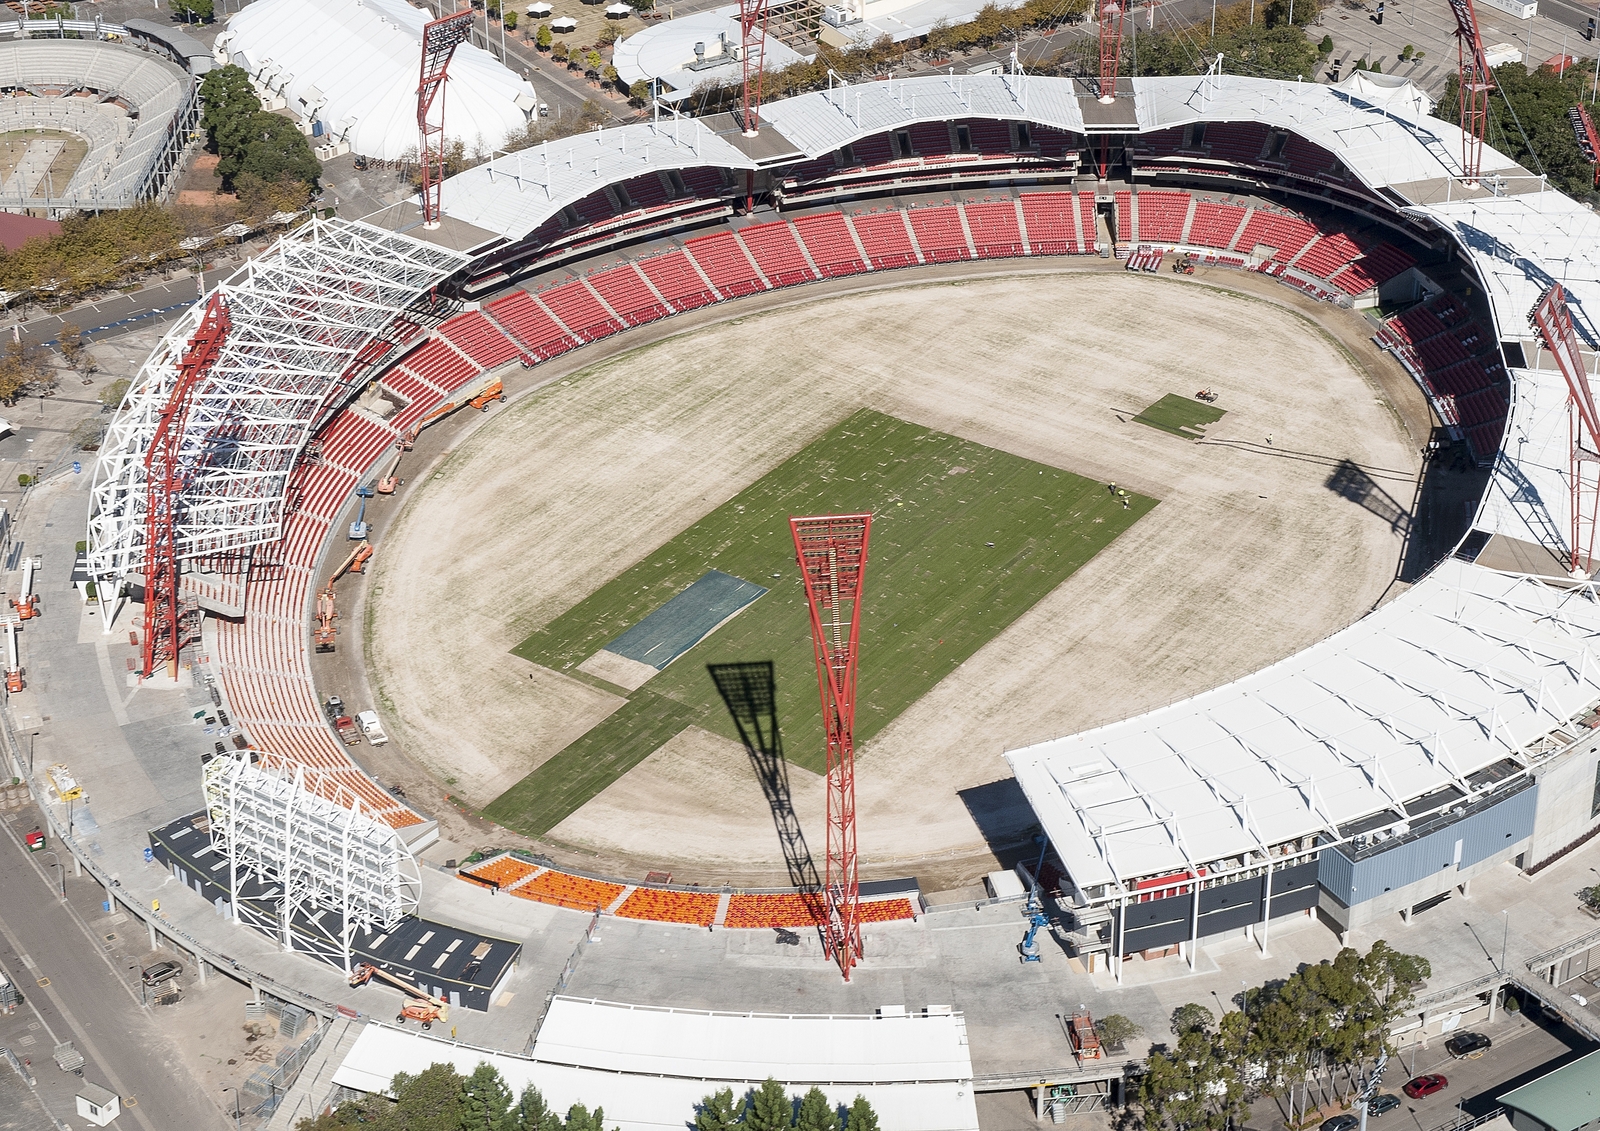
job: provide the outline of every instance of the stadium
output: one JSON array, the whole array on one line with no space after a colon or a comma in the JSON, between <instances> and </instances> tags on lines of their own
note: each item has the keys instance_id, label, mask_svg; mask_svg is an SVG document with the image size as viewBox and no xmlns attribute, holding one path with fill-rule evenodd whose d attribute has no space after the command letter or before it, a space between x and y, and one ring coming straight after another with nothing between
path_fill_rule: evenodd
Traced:
<instances>
[{"instance_id":1,"label":"stadium","mask_svg":"<svg viewBox=\"0 0 1600 1131\"><path fill-rule=\"evenodd\" d=\"M1043 886L1078 976L1122 981L1129 958L1177 951L1193 971L1210 945L1321 920L1340 938L1443 897L1508 861L1531 877L1600 829L1595 660L1593 329L1597 228L1594 214L1489 148L1469 173L1462 133L1402 88L1334 87L1223 76L1121 80L1108 101L1070 79L1002 74L848 84L766 105L754 137L728 116L640 122L497 157L444 183L437 226L410 202L360 221L313 219L179 318L135 379L93 470L79 592L99 601L99 630L143 638L139 687L165 688L238 728L231 749L128 751L165 788L160 802L100 823L102 841L137 834L186 890L148 904L168 874L120 877L117 898L206 964L256 948L251 982L329 1013L353 961L372 963L492 1022L544 930L729 933L817 926L804 829L820 826L821 749L792 554L769 518L861 506L881 516L882 617L865 636L861 836L867 957L902 954L928 909L914 876L966 877L1001 859ZM867 1094L895 1127L976 1127L975 1085L1044 1088L1005 1052L967 1049L970 1015L929 1005L887 1042L856 1036L861 1017L796 1018L756 991L721 1014L666 1010L599 1050L622 1005L562 998L570 959L521 1059L497 1029L472 1038L565 1105L601 1087L623 1127L662 1125L720 1080L808 1079ZM333 679L370 689L377 717L439 783L537 847L429 868L444 815L385 786L324 705ZM372 1024L322 1085L372 1091L431 1042ZM1435 444L1471 496L1424 539L1398 518ZM360 613L334 585L371 523L382 523ZM692 1039L735 1050L688 1073L661 1052ZM86 750L72 770L91 792L108 768ZM953 961L942 972L955 993L981 974ZM912 618L936 619L938 653Z\"/></svg>"}]
</instances>

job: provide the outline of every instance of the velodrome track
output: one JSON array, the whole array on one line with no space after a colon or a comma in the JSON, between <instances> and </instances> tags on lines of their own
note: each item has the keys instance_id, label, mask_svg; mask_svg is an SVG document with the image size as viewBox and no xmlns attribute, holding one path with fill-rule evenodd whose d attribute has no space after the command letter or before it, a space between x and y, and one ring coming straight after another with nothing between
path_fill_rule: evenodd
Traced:
<instances>
[{"instance_id":1,"label":"velodrome track","mask_svg":"<svg viewBox=\"0 0 1600 1131\"><path fill-rule=\"evenodd\" d=\"M282 576L251 585L244 618L218 642L230 703L247 730L281 735L286 752L324 763L343 754L317 719L316 696L304 661L306 593L333 516L330 502L375 467L399 430L484 370L524 357L537 364L620 329L715 301L845 271L951 259L1084 253L1091 245L1082 198L1025 191L1009 206L939 205L920 213L882 209L869 218L779 223L756 235L717 233L641 265L531 295L521 292L441 324L427 342L384 370L382 380L406 402L386 421L347 407L320 431L320 463L309 469L277 561ZM1599 303L1594 215L1556 192L1533 190L1508 160L1492 154L1486 165L1508 178L1500 195L1454 182L1459 136L1448 124L1318 87L1229 78L1135 81L1137 128L1155 138L1152 160L1181 159L1180 144L1160 152L1160 134L1194 122L1262 121L1310 140L1339 161L1319 170L1394 226L1416 225L1454 243L1488 288L1493 327L1469 327L1446 300L1388 329L1450 418L1452 410L1477 455L1496 458L1496 473L1473 525L1483 533L1547 550L1567 527L1564 386L1529 344L1514 367L1481 342L1529 342L1526 314L1550 281L1566 278L1580 320ZM753 163L726 141L698 132L692 142L641 126L569 142L572 160L510 176L505 167L475 170L445 186L450 217L493 239L518 240L558 210L652 161L666 169L717 165L741 171ZM1084 128L1075 93L1065 80L991 78L954 87L942 78L883 84L837 96L810 95L771 107L770 121L814 158L844 144L906 125L970 115L1039 122L1063 131ZM1399 262L1375 242L1362 249L1341 232L1316 230L1293 254L1261 258L1239 249L1252 215L1240 209L1224 244L1228 206L1190 197L1174 240L1176 200L1150 215L1130 196L1125 220L1137 243L1186 246L1230 265L1262 267L1321 297L1345 294L1367 272ZM1517 680L1541 686L1536 704L1500 690L1458 704L1497 745L1537 736L1547 693L1568 713L1600 696L1600 670L1566 664L1564 684L1538 653L1509 642L1492 661ZM1503 583L1508 593L1550 588L1533 578L1463 561L1451 564L1400 599L1418 605ZM1574 634L1587 640L1597 631L1589 588L1580 584L1560 598ZM1498 365L1509 378L1509 442L1494 451L1495 410L1461 402L1492 399ZM1319 183L1316 167L1276 173L1304 188ZM1456 365L1468 374L1460 392L1441 391ZM357 227L318 222L308 238ZM1253 159L1241 148L1225 159L1246 167ZM222 289L244 291L252 280L243 274ZM1520 602L1490 599L1497 617ZM411 828L390 798L374 796ZM387 326L372 325L367 340L381 340ZM1356 626L1349 641L1380 635ZM1294 229L1294 217L1259 221ZM347 342L352 357L368 342Z\"/></svg>"}]
</instances>

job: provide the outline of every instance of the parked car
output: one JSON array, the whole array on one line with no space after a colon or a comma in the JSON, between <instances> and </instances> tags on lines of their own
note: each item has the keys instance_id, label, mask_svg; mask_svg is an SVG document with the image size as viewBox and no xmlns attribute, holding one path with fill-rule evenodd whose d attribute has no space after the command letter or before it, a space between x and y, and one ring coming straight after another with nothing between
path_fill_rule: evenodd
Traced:
<instances>
[{"instance_id":1,"label":"parked car","mask_svg":"<svg viewBox=\"0 0 1600 1131\"><path fill-rule=\"evenodd\" d=\"M1378 1093L1368 1102L1368 1111L1369 1117L1378 1117L1401 1106L1402 1102L1399 1098L1390 1093Z\"/></svg>"},{"instance_id":2,"label":"parked car","mask_svg":"<svg viewBox=\"0 0 1600 1131\"><path fill-rule=\"evenodd\" d=\"M156 986L176 978L182 974L183 970L182 964L173 960L164 960L144 969L141 973L145 986Z\"/></svg>"},{"instance_id":3,"label":"parked car","mask_svg":"<svg viewBox=\"0 0 1600 1131\"><path fill-rule=\"evenodd\" d=\"M1445 1046L1448 1053L1458 1059L1481 1057L1492 1045L1491 1038L1476 1032L1465 1032L1452 1037L1447 1041Z\"/></svg>"},{"instance_id":4,"label":"parked car","mask_svg":"<svg viewBox=\"0 0 1600 1131\"><path fill-rule=\"evenodd\" d=\"M1359 1116L1352 1114L1341 1114L1324 1121L1320 1126L1320 1131L1356 1131L1360 1124Z\"/></svg>"},{"instance_id":5,"label":"parked car","mask_svg":"<svg viewBox=\"0 0 1600 1131\"><path fill-rule=\"evenodd\" d=\"M1437 1093L1448 1086L1448 1080L1445 1076L1438 1074L1425 1074L1410 1080L1402 1089L1409 1098L1418 1099Z\"/></svg>"}]
</instances>

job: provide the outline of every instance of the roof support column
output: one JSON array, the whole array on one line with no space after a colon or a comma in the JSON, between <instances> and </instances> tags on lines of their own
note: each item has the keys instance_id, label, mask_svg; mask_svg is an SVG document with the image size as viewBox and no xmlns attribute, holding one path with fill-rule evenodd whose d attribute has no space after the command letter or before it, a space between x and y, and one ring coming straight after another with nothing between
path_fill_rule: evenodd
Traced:
<instances>
[{"instance_id":1,"label":"roof support column","mask_svg":"<svg viewBox=\"0 0 1600 1131\"><path fill-rule=\"evenodd\" d=\"M1200 879L1197 868L1193 873L1193 877L1191 885L1191 932L1187 949L1187 958L1189 967L1192 973L1196 968L1196 954L1198 942L1198 923L1200 896Z\"/></svg>"},{"instance_id":2,"label":"roof support column","mask_svg":"<svg viewBox=\"0 0 1600 1131\"><path fill-rule=\"evenodd\" d=\"M1119 987L1123 981L1123 968L1126 931L1126 916L1128 905L1128 897L1124 895L1119 904L1117 923L1115 953L1113 957L1115 979Z\"/></svg>"},{"instance_id":3,"label":"roof support column","mask_svg":"<svg viewBox=\"0 0 1600 1131\"><path fill-rule=\"evenodd\" d=\"M1273 871L1271 859L1269 857L1264 878L1263 911L1259 931L1257 932L1261 958L1265 959L1269 956L1268 947L1268 936L1270 928Z\"/></svg>"}]
</instances>

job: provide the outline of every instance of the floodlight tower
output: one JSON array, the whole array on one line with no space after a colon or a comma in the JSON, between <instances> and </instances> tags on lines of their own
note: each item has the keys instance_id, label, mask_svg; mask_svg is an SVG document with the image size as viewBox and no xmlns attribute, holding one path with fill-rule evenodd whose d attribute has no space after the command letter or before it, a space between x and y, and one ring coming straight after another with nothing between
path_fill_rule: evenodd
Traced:
<instances>
[{"instance_id":1,"label":"floodlight tower","mask_svg":"<svg viewBox=\"0 0 1600 1131\"><path fill-rule=\"evenodd\" d=\"M1570 441L1569 485L1570 491L1569 569L1575 578L1592 574L1596 524L1600 517L1600 420L1562 284L1551 285L1529 314L1529 322L1537 329L1545 347L1551 352L1567 383Z\"/></svg>"},{"instance_id":2,"label":"floodlight tower","mask_svg":"<svg viewBox=\"0 0 1600 1131\"><path fill-rule=\"evenodd\" d=\"M745 137L754 137L758 133L765 48L770 6L769 0L739 0L739 20L741 31L742 94L741 109L741 123Z\"/></svg>"},{"instance_id":3,"label":"floodlight tower","mask_svg":"<svg viewBox=\"0 0 1600 1131\"><path fill-rule=\"evenodd\" d=\"M170 678L176 678L180 652L184 641L178 592L179 576L175 511L203 453L190 452L186 465L182 445L193 395L220 355L232 322L221 290L212 295L178 365L177 375L165 406L161 409L144 462L147 494L146 518L143 677L154 675L158 664L164 665Z\"/></svg>"},{"instance_id":4,"label":"floodlight tower","mask_svg":"<svg viewBox=\"0 0 1600 1131\"><path fill-rule=\"evenodd\" d=\"M871 523L870 513L791 518L790 523L808 602L827 748L827 853L824 894L827 906L823 934L827 955L838 964L846 982L863 953L860 924L853 744L862 587Z\"/></svg>"},{"instance_id":5,"label":"floodlight tower","mask_svg":"<svg viewBox=\"0 0 1600 1131\"><path fill-rule=\"evenodd\" d=\"M420 83L417 92L417 117L419 132L419 158L421 173L422 211L426 230L439 227L441 182L444 178L444 89L448 65L455 49L469 38L473 27L474 16L470 8L425 24L422 35ZM431 114L437 105L438 115Z\"/></svg>"},{"instance_id":6,"label":"floodlight tower","mask_svg":"<svg viewBox=\"0 0 1600 1131\"><path fill-rule=\"evenodd\" d=\"M1459 124L1463 132L1463 179L1470 184L1476 183L1481 173L1481 157L1488 116L1489 95L1495 89L1493 74L1487 60L1471 0L1447 0L1457 23L1456 34L1458 45Z\"/></svg>"},{"instance_id":7,"label":"floodlight tower","mask_svg":"<svg viewBox=\"0 0 1600 1131\"><path fill-rule=\"evenodd\" d=\"M1125 9L1124 0L1096 0L1096 9L1100 19L1099 46L1100 51L1099 102L1109 106L1115 102L1116 86L1120 63L1120 55ZM1108 173L1110 152L1110 139L1108 135L1101 138L1098 151L1097 170L1099 180L1105 181Z\"/></svg>"}]
</instances>

